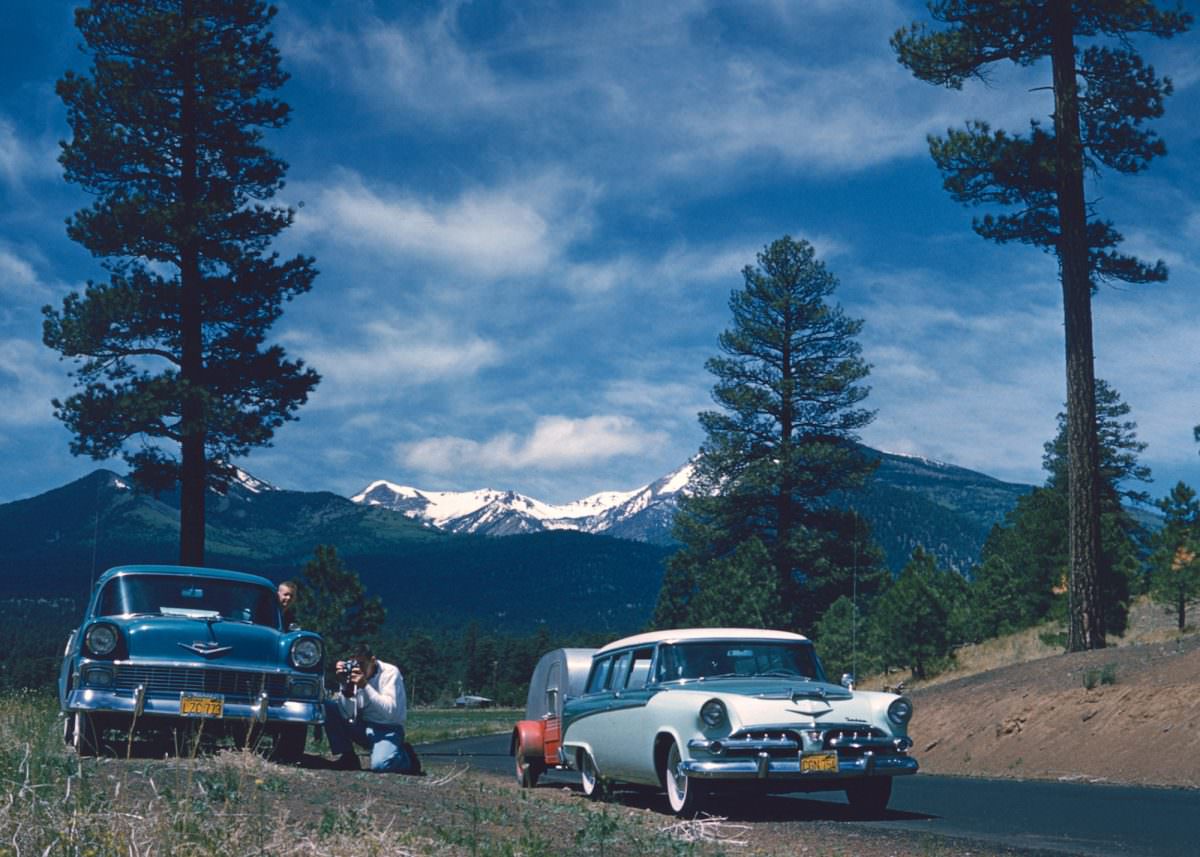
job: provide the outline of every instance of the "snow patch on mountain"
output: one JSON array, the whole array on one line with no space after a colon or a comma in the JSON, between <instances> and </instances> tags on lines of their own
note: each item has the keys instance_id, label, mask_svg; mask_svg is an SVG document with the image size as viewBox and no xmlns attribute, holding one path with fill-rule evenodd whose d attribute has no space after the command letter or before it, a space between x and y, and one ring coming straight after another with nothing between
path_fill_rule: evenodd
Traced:
<instances>
[{"instance_id":1,"label":"snow patch on mountain","mask_svg":"<svg viewBox=\"0 0 1200 857\"><path fill-rule=\"evenodd\" d=\"M241 468L234 466L234 472L233 483L239 485L246 490L253 494L258 494L278 490L275 486L254 476Z\"/></svg>"},{"instance_id":2,"label":"snow patch on mountain","mask_svg":"<svg viewBox=\"0 0 1200 857\"><path fill-rule=\"evenodd\" d=\"M382 480L374 481L350 499L356 503L381 507L398 512L442 530L493 535L510 535L550 530L574 530L651 541L662 541L667 538L678 495L686 486L691 470L690 464L651 484L631 491L605 491L565 504L551 504L511 491L488 489L460 492L426 490Z\"/></svg>"}]
</instances>

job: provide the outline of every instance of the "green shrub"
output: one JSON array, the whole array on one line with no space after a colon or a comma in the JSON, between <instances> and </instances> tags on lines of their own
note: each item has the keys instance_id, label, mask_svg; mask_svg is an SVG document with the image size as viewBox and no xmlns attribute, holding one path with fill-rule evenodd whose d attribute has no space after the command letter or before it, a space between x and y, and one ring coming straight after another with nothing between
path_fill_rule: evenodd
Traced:
<instances>
[{"instance_id":1,"label":"green shrub","mask_svg":"<svg viewBox=\"0 0 1200 857\"><path fill-rule=\"evenodd\" d=\"M1098 668L1090 668L1084 671L1083 682L1084 686L1087 690L1091 690L1100 685L1113 685L1117 683L1116 670L1116 664L1110 663Z\"/></svg>"}]
</instances>

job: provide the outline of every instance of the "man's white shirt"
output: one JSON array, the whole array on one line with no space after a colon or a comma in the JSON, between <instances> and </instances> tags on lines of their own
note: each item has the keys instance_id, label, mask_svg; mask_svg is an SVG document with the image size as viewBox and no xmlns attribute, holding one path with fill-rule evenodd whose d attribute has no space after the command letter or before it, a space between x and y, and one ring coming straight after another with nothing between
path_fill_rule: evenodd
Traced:
<instances>
[{"instance_id":1,"label":"man's white shirt","mask_svg":"<svg viewBox=\"0 0 1200 857\"><path fill-rule=\"evenodd\" d=\"M334 697L339 708L347 719L359 719L374 724L404 727L407 713L406 694L403 678L397 666L376 659L376 670L365 686L357 689L353 697L347 697L339 692Z\"/></svg>"}]
</instances>

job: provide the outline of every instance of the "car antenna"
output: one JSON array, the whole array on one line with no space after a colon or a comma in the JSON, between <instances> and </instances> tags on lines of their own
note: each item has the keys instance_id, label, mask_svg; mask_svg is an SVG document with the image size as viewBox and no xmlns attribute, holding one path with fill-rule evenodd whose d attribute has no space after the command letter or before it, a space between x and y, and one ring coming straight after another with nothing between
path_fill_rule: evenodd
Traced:
<instances>
[{"instance_id":1,"label":"car antenna","mask_svg":"<svg viewBox=\"0 0 1200 857\"><path fill-rule=\"evenodd\" d=\"M852 524L853 528L852 543L852 653L851 673L857 680L857 640L856 636L857 626L857 579L858 517L857 512L852 510Z\"/></svg>"}]
</instances>

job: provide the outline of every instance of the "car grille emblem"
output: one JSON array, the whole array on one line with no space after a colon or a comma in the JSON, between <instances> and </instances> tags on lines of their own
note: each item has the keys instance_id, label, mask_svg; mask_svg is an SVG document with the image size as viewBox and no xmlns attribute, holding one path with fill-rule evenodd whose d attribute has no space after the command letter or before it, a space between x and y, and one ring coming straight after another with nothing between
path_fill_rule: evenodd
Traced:
<instances>
[{"instance_id":1,"label":"car grille emblem","mask_svg":"<svg viewBox=\"0 0 1200 857\"><path fill-rule=\"evenodd\" d=\"M179 646L207 658L215 657L226 653L233 650L231 646L222 646L218 643L214 641L196 641L190 644L178 643Z\"/></svg>"}]
</instances>

